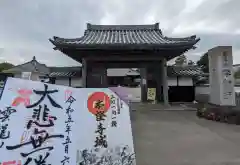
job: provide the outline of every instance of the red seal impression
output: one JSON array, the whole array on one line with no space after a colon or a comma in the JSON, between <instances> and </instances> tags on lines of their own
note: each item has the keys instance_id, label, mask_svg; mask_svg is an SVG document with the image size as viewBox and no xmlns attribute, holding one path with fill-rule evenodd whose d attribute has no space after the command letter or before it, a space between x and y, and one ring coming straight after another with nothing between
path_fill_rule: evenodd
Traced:
<instances>
[{"instance_id":1,"label":"red seal impression","mask_svg":"<svg viewBox=\"0 0 240 165\"><path fill-rule=\"evenodd\" d=\"M110 99L108 95L103 92L95 92L89 96L87 103L88 109L91 113L95 115L99 112L103 112L106 113L110 107Z\"/></svg>"}]
</instances>

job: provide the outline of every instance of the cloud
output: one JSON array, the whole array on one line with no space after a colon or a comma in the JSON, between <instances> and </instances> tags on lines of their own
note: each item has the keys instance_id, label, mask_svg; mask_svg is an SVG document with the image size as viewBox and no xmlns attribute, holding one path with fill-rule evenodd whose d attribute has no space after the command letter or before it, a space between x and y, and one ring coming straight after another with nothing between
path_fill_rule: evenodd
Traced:
<instances>
[{"instance_id":1,"label":"cloud","mask_svg":"<svg viewBox=\"0 0 240 165\"><path fill-rule=\"evenodd\" d=\"M218 45L232 45L234 52L234 63L240 63L240 58L236 57L240 51L240 20L238 7L240 4L240 0L146 0L104 0L100 1L94 0L34 0L21 0L17 1L14 0L0 1L0 19L1 23L0 30L0 49L0 61L6 60L18 64L30 60L34 55L39 60L52 66L55 65L78 65L78 63L57 51L52 50L53 46L47 39L54 36L73 38L82 36L88 22L96 24L139 24L160 22L160 27L162 28L164 35L182 37L194 34L201 37L201 41L198 45L197 49L188 53L187 56L191 59L198 59L199 55L207 51L208 49Z\"/></svg>"},{"instance_id":2,"label":"cloud","mask_svg":"<svg viewBox=\"0 0 240 165\"><path fill-rule=\"evenodd\" d=\"M187 33L191 32L209 34L219 34L223 33L230 34L235 34L237 33L235 32L239 30L239 26L240 18L239 16L240 12L237 6L239 6L240 5L240 1L236 0L204 0L195 10L187 12L183 12L181 16L181 18L186 18L181 20L184 20L178 24L173 31L175 33Z\"/></svg>"}]
</instances>

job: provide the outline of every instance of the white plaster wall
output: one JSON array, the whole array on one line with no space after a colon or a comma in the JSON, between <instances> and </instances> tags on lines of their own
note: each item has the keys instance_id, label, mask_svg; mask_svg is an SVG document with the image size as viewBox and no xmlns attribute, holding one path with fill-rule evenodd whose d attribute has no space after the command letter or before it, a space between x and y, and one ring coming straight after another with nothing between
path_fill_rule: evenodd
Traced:
<instances>
[{"instance_id":1,"label":"white plaster wall","mask_svg":"<svg viewBox=\"0 0 240 165\"><path fill-rule=\"evenodd\" d=\"M74 87L82 87L82 78L72 78L71 81L71 86Z\"/></svg>"},{"instance_id":2,"label":"white plaster wall","mask_svg":"<svg viewBox=\"0 0 240 165\"><path fill-rule=\"evenodd\" d=\"M180 86L193 86L193 82L192 78L187 78L181 77L178 79L179 85Z\"/></svg>"},{"instance_id":3,"label":"white plaster wall","mask_svg":"<svg viewBox=\"0 0 240 165\"><path fill-rule=\"evenodd\" d=\"M16 73L15 75L14 73L14 78L21 78L21 74L20 73Z\"/></svg>"},{"instance_id":4,"label":"white plaster wall","mask_svg":"<svg viewBox=\"0 0 240 165\"><path fill-rule=\"evenodd\" d=\"M141 100L141 88L140 87L134 88L129 88L125 87L124 90L124 92L125 90L128 96L128 99L133 102L140 102Z\"/></svg>"},{"instance_id":5,"label":"white plaster wall","mask_svg":"<svg viewBox=\"0 0 240 165\"><path fill-rule=\"evenodd\" d=\"M65 79L61 79L59 78L55 80L55 84L58 85L69 86L69 80L64 78Z\"/></svg>"},{"instance_id":6,"label":"white plaster wall","mask_svg":"<svg viewBox=\"0 0 240 165\"><path fill-rule=\"evenodd\" d=\"M178 85L181 86L193 86L193 82L192 78L184 77L179 77L178 80ZM175 77L168 77L168 86L177 86L177 78Z\"/></svg>"},{"instance_id":7,"label":"white plaster wall","mask_svg":"<svg viewBox=\"0 0 240 165\"><path fill-rule=\"evenodd\" d=\"M57 80L56 78L55 84L58 85L69 86L69 79L67 78L58 78ZM71 81L71 86L74 87L82 87L82 79L80 78L72 78Z\"/></svg>"},{"instance_id":8,"label":"white plaster wall","mask_svg":"<svg viewBox=\"0 0 240 165\"><path fill-rule=\"evenodd\" d=\"M31 80L36 81L40 81L40 80L39 76L42 74L36 73L31 73Z\"/></svg>"},{"instance_id":9,"label":"white plaster wall","mask_svg":"<svg viewBox=\"0 0 240 165\"><path fill-rule=\"evenodd\" d=\"M208 86L199 86L195 87L195 92L196 96L198 94L210 94L210 87ZM240 87L234 87L234 91L236 92L240 92Z\"/></svg>"},{"instance_id":10,"label":"white plaster wall","mask_svg":"<svg viewBox=\"0 0 240 165\"><path fill-rule=\"evenodd\" d=\"M240 90L240 87L238 86L239 87L234 87L235 92L238 92L239 94Z\"/></svg>"},{"instance_id":11,"label":"white plaster wall","mask_svg":"<svg viewBox=\"0 0 240 165\"><path fill-rule=\"evenodd\" d=\"M168 77L168 86L177 86L177 78L173 77L172 79L172 77Z\"/></svg>"},{"instance_id":12,"label":"white plaster wall","mask_svg":"<svg viewBox=\"0 0 240 165\"><path fill-rule=\"evenodd\" d=\"M196 87L195 88L195 95L204 94L210 94L210 87L208 86L198 86Z\"/></svg>"},{"instance_id":13,"label":"white plaster wall","mask_svg":"<svg viewBox=\"0 0 240 165\"><path fill-rule=\"evenodd\" d=\"M42 75L40 73L36 73L32 72L31 75L31 80L36 81L40 81L39 75L40 76ZM20 73L15 73L14 76L16 78L22 78L22 74Z\"/></svg>"}]
</instances>

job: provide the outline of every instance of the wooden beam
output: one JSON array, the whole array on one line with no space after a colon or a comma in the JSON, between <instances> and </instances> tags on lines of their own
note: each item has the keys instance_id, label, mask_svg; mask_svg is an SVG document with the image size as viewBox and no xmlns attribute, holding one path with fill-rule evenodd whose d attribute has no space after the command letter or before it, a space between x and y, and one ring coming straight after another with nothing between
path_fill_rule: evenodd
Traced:
<instances>
[{"instance_id":1,"label":"wooden beam","mask_svg":"<svg viewBox=\"0 0 240 165\"><path fill-rule=\"evenodd\" d=\"M179 49L161 50L84 50L72 49L66 48L66 49L59 50L71 58L79 62L81 62L82 58L88 58L92 60L101 61L115 61L115 60L119 61L123 61L128 60L128 61L151 60L158 60L162 58L167 58L165 59L169 60L182 54L188 50L188 49L183 48Z\"/></svg>"},{"instance_id":2,"label":"wooden beam","mask_svg":"<svg viewBox=\"0 0 240 165\"><path fill-rule=\"evenodd\" d=\"M149 67L154 65L157 64L159 65L159 61L140 61L136 62L132 61L131 62L127 61L123 62L125 61L119 62L93 62L93 61L89 64L90 63L87 63L93 67L97 67L104 66L107 68L136 68Z\"/></svg>"},{"instance_id":3,"label":"wooden beam","mask_svg":"<svg viewBox=\"0 0 240 165\"><path fill-rule=\"evenodd\" d=\"M138 57L134 56L130 56L132 55L126 56L117 55L114 55L110 56L99 56L101 57L91 56L85 58L91 61L95 61L102 62L100 61L113 62L128 62L145 61L159 61L164 58L161 56L142 55L136 56Z\"/></svg>"}]
</instances>

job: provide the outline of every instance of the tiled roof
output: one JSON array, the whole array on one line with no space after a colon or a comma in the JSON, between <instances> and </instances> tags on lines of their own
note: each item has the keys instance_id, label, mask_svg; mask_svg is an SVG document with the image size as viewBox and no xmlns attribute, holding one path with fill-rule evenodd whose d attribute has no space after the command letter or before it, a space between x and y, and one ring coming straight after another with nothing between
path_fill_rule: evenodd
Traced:
<instances>
[{"instance_id":1,"label":"tiled roof","mask_svg":"<svg viewBox=\"0 0 240 165\"><path fill-rule=\"evenodd\" d=\"M50 71L49 77L76 77L81 76L81 67L77 67L77 66L75 67L50 67L51 73Z\"/></svg>"},{"instance_id":2,"label":"tiled roof","mask_svg":"<svg viewBox=\"0 0 240 165\"><path fill-rule=\"evenodd\" d=\"M72 66L68 67L49 67L51 72L74 72L72 71L80 72L81 70L81 66Z\"/></svg>"},{"instance_id":3,"label":"tiled roof","mask_svg":"<svg viewBox=\"0 0 240 165\"><path fill-rule=\"evenodd\" d=\"M49 75L49 77L75 77L77 74L77 72L51 72Z\"/></svg>"},{"instance_id":4,"label":"tiled roof","mask_svg":"<svg viewBox=\"0 0 240 165\"><path fill-rule=\"evenodd\" d=\"M32 57L34 58L30 61L20 65L14 66L13 68L6 70L2 71L5 73L15 73L30 72L37 72L45 74L48 74L50 70L49 69L45 64L42 64L37 61L35 57Z\"/></svg>"},{"instance_id":5,"label":"tiled roof","mask_svg":"<svg viewBox=\"0 0 240 165\"><path fill-rule=\"evenodd\" d=\"M167 75L170 76L184 76L189 77L200 76L204 76L204 74L199 67L195 66L168 66L167 71ZM62 68L58 69L58 72L57 69L56 69L49 74L50 77L80 77L81 75L81 67L77 67L73 68L72 67L68 67L67 66L65 70L63 66ZM136 76L140 75L139 71L135 69L108 69L107 71L107 75L110 77L132 76Z\"/></svg>"},{"instance_id":6,"label":"tiled roof","mask_svg":"<svg viewBox=\"0 0 240 165\"><path fill-rule=\"evenodd\" d=\"M177 46L183 46L188 48L192 48L200 39L195 36L192 36L184 38L171 38L163 36L162 32L159 28L159 24L157 23L152 25L97 25L87 24L87 29L82 37L73 39L69 39L57 37L54 36L53 39L49 39L57 48L66 46L67 47L71 46L73 47L85 49L109 48L117 47L117 48L125 46L135 48L143 49L148 48L152 49L152 48L156 49L167 48L172 46L176 47Z\"/></svg>"},{"instance_id":7,"label":"tiled roof","mask_svg":"<svg viewBox=\"0 0 240 165\"><path fill-rule=\"evenodd\" d=\"M168 71L168 76L188 76L186 77L200 76L204 75L204 74L200 68L196 66L168 66L167 73Z\"/></svg>"}]
</instances>

